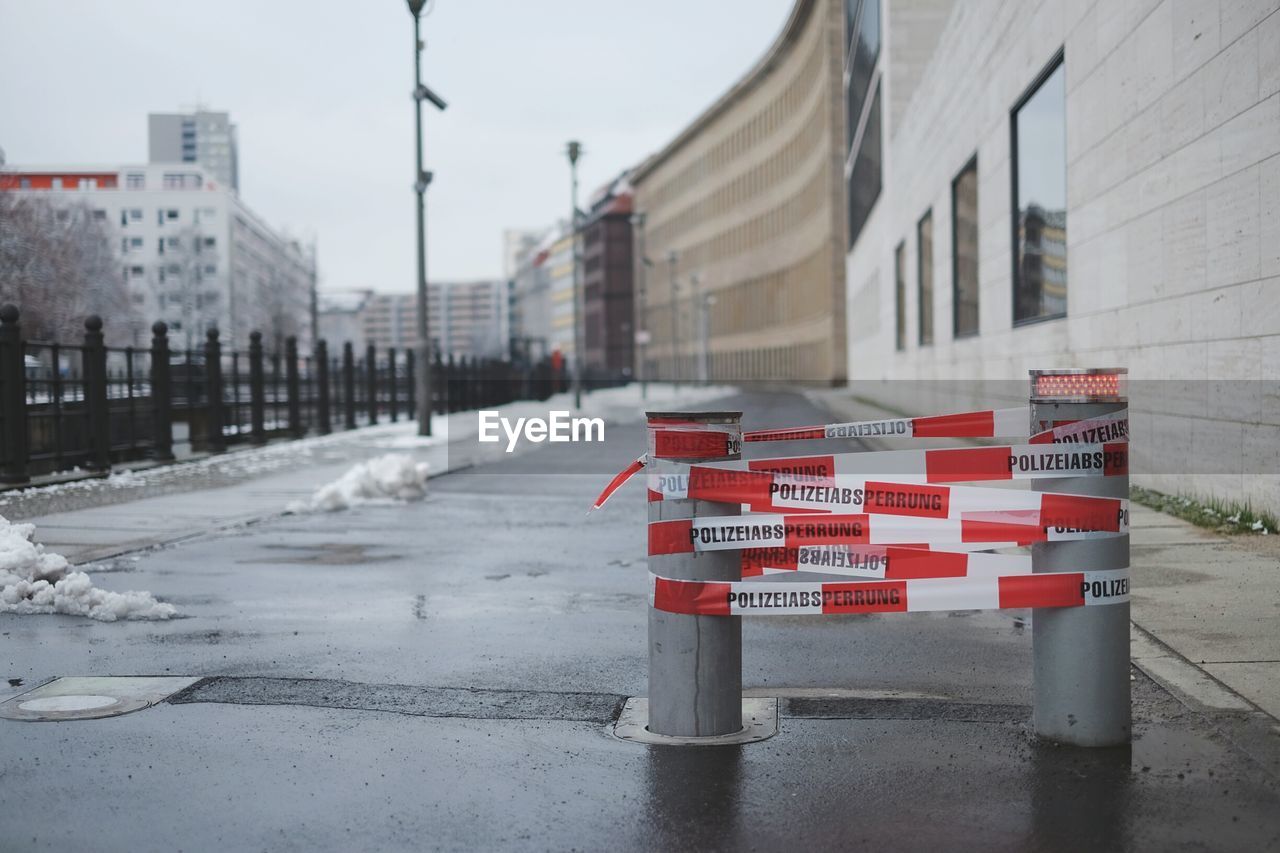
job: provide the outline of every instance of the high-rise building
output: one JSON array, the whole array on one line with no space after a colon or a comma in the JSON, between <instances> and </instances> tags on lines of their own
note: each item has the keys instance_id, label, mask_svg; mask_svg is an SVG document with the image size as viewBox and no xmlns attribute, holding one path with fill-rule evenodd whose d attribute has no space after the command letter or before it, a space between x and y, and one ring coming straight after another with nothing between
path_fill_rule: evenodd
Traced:
<instances>
[{"instance_id":1,"label":"high-rise building","mask_svg":"<svg viewBox=\"0 0 1280 853\"><path fill-rule=\"evenodd\" d=\"M215 181L238 192L239 186L237 126L230 121L228 113L199 109L190 113L152 113L148 115L149 164L191 163L203 166Z\"/></svg>"},{"instance_id":2,"label":"high-rise building","mask_svg":"<svg viewBox=\"0 0 1280 853\"><path fill-rule=\"evenodd\" d=\"M84 204L112 230L112 242L140 322L133 334L136 345L146 342L149 323L158 319L168 322L174 346L199 347L209 327L219 328L224 346L246 346L250 331L260 331L271 346L281 345L285 336L296 335L304 347L310 344L309 305L316 278L313 249L265 224L228 186L218 184L201 165L170 164L164 165L94 167L7 167L0 176L0 191L36 194L55 204Z\"/></svg>"}]
</instances>

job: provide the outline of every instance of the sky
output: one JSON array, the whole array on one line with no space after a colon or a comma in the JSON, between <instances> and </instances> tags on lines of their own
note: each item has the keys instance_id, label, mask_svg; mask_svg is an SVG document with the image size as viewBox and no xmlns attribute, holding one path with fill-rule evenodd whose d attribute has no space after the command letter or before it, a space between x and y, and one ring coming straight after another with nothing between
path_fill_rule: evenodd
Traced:
<instances>
[{"instance_id":1,"label":"sky","mask_svg":"<svg viewBox=\"0 0 1280 853\"><path fill-rule=\"evenodd\" d=\"M229 113L239 127L240 196L254 211L292 235L317 241L321 289L413 290L415 280L412 19L403 0L221 0L214 4L172 0L70 0L58 3L0 0L0 144L10 165L142 163L147 159L147 113L204 107ZM570 206L566 140L582 140L580 204L597 188L664 145L759 59L782 27L792 0L436 0L423 21L423 80L449 102L445 113L424 107L425 167L436 174L427 196L429 277L434 281L494 277L502 274L502 230L546 226L567 215Z\"/></svg>"}]
</instances>

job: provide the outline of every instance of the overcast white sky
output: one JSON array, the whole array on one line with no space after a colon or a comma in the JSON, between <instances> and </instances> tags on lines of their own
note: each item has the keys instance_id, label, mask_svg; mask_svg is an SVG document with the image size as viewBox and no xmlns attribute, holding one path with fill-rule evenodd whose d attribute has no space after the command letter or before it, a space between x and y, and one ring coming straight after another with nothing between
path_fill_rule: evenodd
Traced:
<instances>
[{"instance_id":1,"label":"overcast white sky","mask_svg":"<svg viewBox=\"0 0 1280 853\"><path fill-rule=\"evenodd\" d=\"M413 290L412 21L403 0L220 0L216 3L146 0L40 2L0 0L0 143L10 164L115 164L147 160L146 113L203 105L230 113L239 126L242 199L274 225L318 240L322 289ZM435 0L435 9L424 20L424 80L450 102L446 113L426 110L426 166L437 174L428 196L429 275L434 280L500 275L503 228L548 225L568 210L568 172L562 149L569 137L583 140L582 197L665 143L760 57L784 22L792 0Z\"/></svg>"}]
</instances>

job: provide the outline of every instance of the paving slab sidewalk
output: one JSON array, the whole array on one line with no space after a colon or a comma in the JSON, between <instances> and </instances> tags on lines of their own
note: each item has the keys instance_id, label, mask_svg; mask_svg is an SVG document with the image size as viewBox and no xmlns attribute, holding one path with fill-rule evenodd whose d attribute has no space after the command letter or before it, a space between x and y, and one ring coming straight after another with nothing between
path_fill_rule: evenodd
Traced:
<instances>
[{"instance_id":1,"label":"paving slab sidewalk","mask_svg":"<svg viewBox=\"0 0 1280 853\"><path fill-rule=\"evenodd\" d=\"M1236 711L1242 705L1223 685L1273 717L1280 718L1280 536L1223 535L1166 514L1134 504L1131 508L1132 623L1134 627L1133 662L1196 705ZM812 393L810 398L832 412L835 418L849 421L901 416L850 396L846 391L837 390ZM896 446L889 442L879 442L878 447ZM877 446L877 439L866 439L867 444Z\"/></svg>"}]
</instances>

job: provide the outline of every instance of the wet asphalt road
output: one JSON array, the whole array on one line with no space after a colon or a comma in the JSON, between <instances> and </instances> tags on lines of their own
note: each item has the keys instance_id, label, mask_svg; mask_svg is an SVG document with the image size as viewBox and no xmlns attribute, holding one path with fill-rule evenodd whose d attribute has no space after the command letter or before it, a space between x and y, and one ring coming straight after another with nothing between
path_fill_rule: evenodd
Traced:
<instances>
[{"instance_id":1,"label":"wet asphalt road","mask_svg":"<svg viewBox=\"0 0 1280 853\"><path fill-rule=\"evenodd\" d=\"M632 483L602 512L584 515L600 484L644 447L642 428L611 427L604 445L556 445L437 479L425 503L272 520L93 568L113 588L145 588L178 605L187 618L165 623L102 624L64 618L0 616L0 676L24 678L28 686L57 675L162 674L211 676L167 704L115 719L49 724L0 721L0 850L425 849L825 849L869 845L893 849L1264 849L1280 844L1280 800L1276 780L1248 758L1249 744L1223 736L1224 721L1192 713L1135 670L1133 748L1085 751L1038 744L1029 736L1030 636L1024 612L744 620L744 680L753 693L784 697L781 733L762 744L706 749L647 747L615 740L608 727L621 699L646 692L644 505L640 483ZM824 416L796 396L755 394L713 406L748 410L747 428L821 422ZM813 452L812 447L771 445L767 455Z\"/></svg>"}]
</instances>

